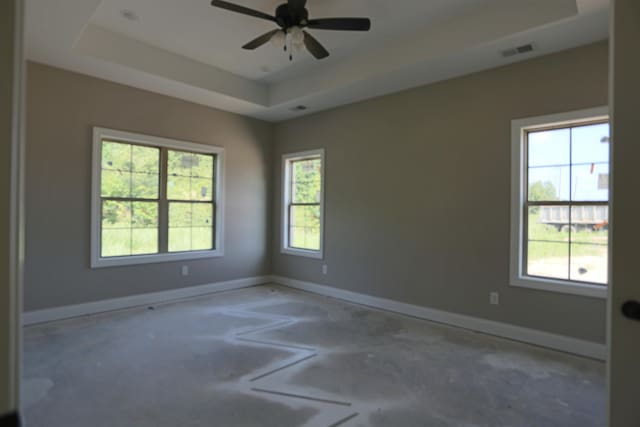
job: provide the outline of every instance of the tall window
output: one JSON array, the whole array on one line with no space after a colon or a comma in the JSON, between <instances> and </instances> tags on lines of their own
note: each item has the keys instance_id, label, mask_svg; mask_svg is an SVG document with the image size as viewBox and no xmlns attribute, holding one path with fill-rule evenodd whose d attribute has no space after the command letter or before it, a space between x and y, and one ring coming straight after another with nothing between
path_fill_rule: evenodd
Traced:
<instances>
[{"instance_id":1,"label":"tall window","mask_svg":"<svg viewBox=\"0 0 640 427\"><path fill-rule=\"evenodd\" d=\"M299 255L322 259L323 253L323 209L324 195L323 190L324 150L316 150L307 152L285 155L283 159L283 219L282 252L294 255Z\"/></svg>"},{"instance_id":2,"label":"tall window","mask_svg":"<svg viewBox=\"0 0 640 427\"><path fill-rule=\"evenodd\" d=\"M220 186L223 150L217 147L208 146L99 128L94 128L94 137L92 232L92 266L97 267L208 257L222 255L220 232L222 222L220 214L221 193Z\"/></svg>"},{"instance_id":3,"label":"tall window","mask_svg":"<svg viewBox=\"0 0 640 427\"><path fill-rule=\"evenodd\" d=\"M512 266L512 280L521 285L596 295L602 295L608 280L609 174L609 157L610 147L608 118L605 110L591 110L514 122L514 134L517 140L516 178L514 185L517 189L514 219L518 226L516 240L518 263Z\"/></svg>"}]
</instances>

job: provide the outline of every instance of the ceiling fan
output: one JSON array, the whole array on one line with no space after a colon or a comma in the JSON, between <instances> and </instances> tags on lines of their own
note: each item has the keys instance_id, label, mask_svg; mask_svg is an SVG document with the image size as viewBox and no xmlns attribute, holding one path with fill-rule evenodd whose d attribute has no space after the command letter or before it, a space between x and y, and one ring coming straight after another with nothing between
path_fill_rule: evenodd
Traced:
<instances>
[{"instance_id":1,"label":"ceiling fan","mask_svg":"<svg viewBox=\"0 0 640 427\"><path fill-rule=\"evenodd\" d=\"M286 43L288 34L293 48L300 49L304 46L317 59L322 59L328 57L329 53L322 44L304 29L351 31L370 31L371 23L369 18L332 18L310 19L306 7L306 0L289 0L277 7L274 16L252 9L222 0L212 0L212 6L270 21L276 23L280 28L267 32L243 46L243 49L253 50L271 41L275 44L284 44L284 51L288 50ZM290 59L293 58L290 52Z\"/></svg>"}]
</instances>

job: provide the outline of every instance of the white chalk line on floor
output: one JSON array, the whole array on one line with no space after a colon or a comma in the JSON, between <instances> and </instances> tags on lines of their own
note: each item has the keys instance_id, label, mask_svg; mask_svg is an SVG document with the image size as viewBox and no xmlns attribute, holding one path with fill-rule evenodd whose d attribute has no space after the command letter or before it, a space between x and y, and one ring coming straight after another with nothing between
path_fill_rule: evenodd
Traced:
<instances>
[{"instance_id":1,"label":"white chalk line on floor","mask_svg":"<svg viewBox=\"0 0 640 427\"><path fill-rule=\"evenodd\" d=\"M319 356L320 352L318 349L293 343L262 339L255 335L291 326L299 322L297 318L257 311L260 308L274 305L273 300L266 302L245 304L227 309L215 310L219 313L233 317L260 319L269 323L256 327L235 329L228 334L226 339L244 344L255 345L283 349L294 352L293 356L260 371L246 375L242 383L246 384L245 391L269 396L286 403L291 400L301 400L312 402L319 415L310 420L306 425L311 426L323 425L319 423L321 418L328 427L336 427L343 426L359 416L360 412L353 412L353 402L329 397L313 396L309 394L291 391L291 386L285 383L273 382L266 383L266 379L292 368L297 367ZM329 414L325 413L330 409Z\"/></svg>"}]
</instances>

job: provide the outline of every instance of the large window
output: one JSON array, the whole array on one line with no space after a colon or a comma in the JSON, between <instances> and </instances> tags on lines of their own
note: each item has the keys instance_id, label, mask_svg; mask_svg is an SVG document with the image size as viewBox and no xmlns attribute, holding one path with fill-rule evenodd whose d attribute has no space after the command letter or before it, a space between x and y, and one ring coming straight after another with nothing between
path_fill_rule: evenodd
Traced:
<instances>
[{"instance_id":1,"label":"large window","mask_svg":"<svg viewBox=\"0 0 640 427\"><path fill-rule=\"evenodd\" d=\"M610 169L609 164L610 150L609 127L606 108L514 121L514 180L512 284L531 287L597 296L605 295L608 278L609 178Z\"/></svg>"},{"instance_id":2,"label":"large window","mask_svg":"<svg viewBox=\"0 0 640 427\"><path fill-rule=\"evenodd\" d=\"M283 203L282 252L294 255L299 255L317 258L323 258L323 211L324 191L323 187L324 165L324 150L316 150L307 152L291 154L283 156Z\"/></svg>"},{"instance_id":3,"label":"large window","mask_svg":"<svg viewBox=\"0 0 640 427\"><path fill-rule=\"evenodd\" d=\"M222 194L221 189L223 149L216 147L99 128L95 128L93 145L92 267L133 264L218 256L222 255L221 239L222 225L221 210Z\"/></svg>"}]
</instances>

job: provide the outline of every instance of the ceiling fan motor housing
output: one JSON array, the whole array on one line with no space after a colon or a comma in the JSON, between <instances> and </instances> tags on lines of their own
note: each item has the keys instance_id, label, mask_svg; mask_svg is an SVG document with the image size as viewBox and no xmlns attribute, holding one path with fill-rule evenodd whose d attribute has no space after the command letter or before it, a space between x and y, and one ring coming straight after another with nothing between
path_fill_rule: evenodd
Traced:
<instances>
[{"instance_id":1,"label":"ceiling fan motor housing","mask_svg":"<svg viewBox=\"0 0 640 427\"><path fill-rule=\"evenodd\" d=\"M303 27L307 25L308 19L308 12L306 8L293 8L287 3L278 6L276 10L275 16L277 24L282 28L286 30L292 27L297 26Z\"/></svg>"}]
</instances>

